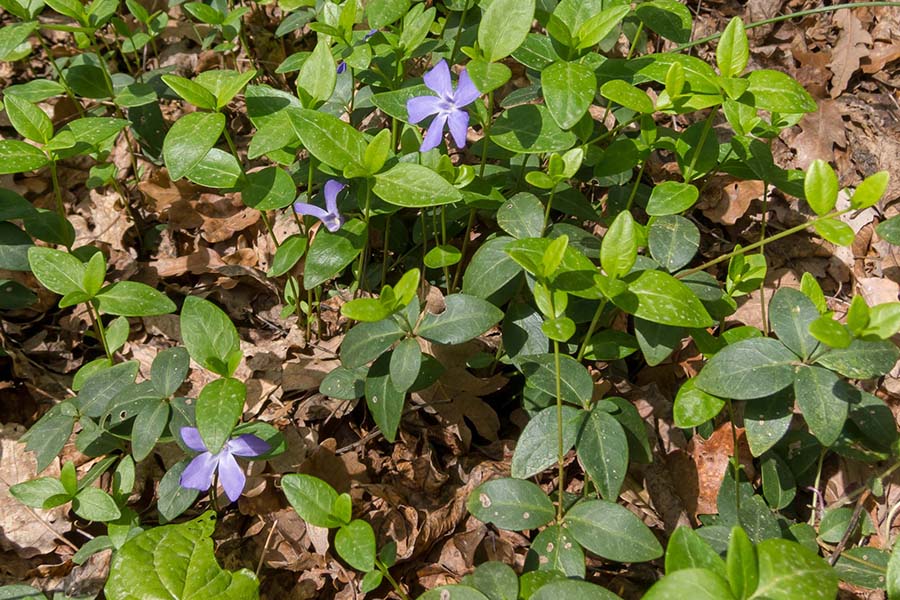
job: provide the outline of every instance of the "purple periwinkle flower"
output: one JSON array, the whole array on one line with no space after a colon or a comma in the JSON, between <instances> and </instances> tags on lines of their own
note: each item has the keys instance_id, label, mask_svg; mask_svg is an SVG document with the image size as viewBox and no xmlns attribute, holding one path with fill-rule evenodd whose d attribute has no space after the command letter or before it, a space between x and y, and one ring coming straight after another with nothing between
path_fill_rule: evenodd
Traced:
<instances>
[{"instance_id":1,"label":"purple periwinkle flower","mask_svg":"<svg viewBox=\"0 0 900 600\"><path fill-rule=\"evenodd\" d=\"M364 40L368 40L378 32L378 29L372 29L364 36Z\"/></svg>"},{"instance_id":2,"label":"purple periwinkle flower","mask_svg":"<svg viewBox=\"0 0 900 600\"><path fill-rule=\"evenodd\" d=\"M481 95L464 69L460 72L456 89L453 89L449 68L445 60L441 60L434 68L426 73L423 78L426 86L439 96L428 95L410 98L407 102L407 109L410 123L417 123L432 115L436 115L427 130L420 151L425 152L438 146L441 142L444 127L446 123L457 147L461 148L465 146L470 114L463 108L473 102Z\"/></svg>"},{"instance_id":3,"label":"purple periwinkle flower","mask_svg":"<svg viewBox=\"0 0 900 600\"><path fill-rule=\"evenodd\" d=\"M326 210L312 204L303 202L294 202L294 209L298 214L311 216L319 219L328 230L333 233L339 230L345 221L344 217L338 212L337 201L337 197L340 191L346 186L335 180L328 180L324 186L324 191Z\"/></svg>"},{"instance_id":4,"label":"purple periwinkle flower","mask_svg":"<svg viewBox=\"0 0 900 600\"><path fill-rule=\"evenodd\" d=\"M336 72L337 74L341 74L346 71L347 67L347 63L345 61L341 60L342 61L339 61L336 68Z\"/></svg>"},{"instance_id":5,"label":"purple periwinkle flower","mask_svg":"<svg viewBox=\"0 0 900 600\"><path fill-rule=\"evenodd\" d=\"M219 452L214 454L210 452L203 441L197 428L191 427L182 427L180 433L183 441L190 449L200 453L190 462L181 475L179 483L184 488L205 491L212 487L214 472L218 469L219 477L227 497L232 503L239 498L244 489L246 478L241 468L234 457L256 457L270 451L270 445L255 435L248 434L240 435L227 441Z\"/></svg>"}]
</instances>

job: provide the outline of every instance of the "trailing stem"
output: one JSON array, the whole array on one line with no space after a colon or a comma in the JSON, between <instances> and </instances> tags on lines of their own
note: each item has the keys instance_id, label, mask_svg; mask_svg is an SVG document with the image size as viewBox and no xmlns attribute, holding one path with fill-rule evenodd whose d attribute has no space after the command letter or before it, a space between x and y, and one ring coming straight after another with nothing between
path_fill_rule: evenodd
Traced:
<instances>
[{"instance_id":1,"label":"trailing stem","mask_svg":"<svg viewBox=\"0 0 900 600\"><path fill-rule=\"evenodd\" d=\"M564 483L565 479L564 464L564 451L562 406L561 389L561 372L559 342L554 339L555 384L556 386L556 398L558 457L558 497L557 520L561 521L563 516L564 496Z\"/></svg>"}]
</instances>

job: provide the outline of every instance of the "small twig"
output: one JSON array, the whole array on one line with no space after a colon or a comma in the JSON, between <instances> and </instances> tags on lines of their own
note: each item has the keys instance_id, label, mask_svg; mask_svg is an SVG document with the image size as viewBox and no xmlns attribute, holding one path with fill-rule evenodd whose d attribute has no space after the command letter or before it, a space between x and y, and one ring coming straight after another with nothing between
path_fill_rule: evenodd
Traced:
<instances>
[{"instance_id":1,"label":"small twig","mask_svg":"<svg viewBox=\"0 0 900 600\"><path fill-rule=\"evenodd\" d=\"M266 539L260 555L257 567L255 572L257 577L259 576L269 544L272 538L275 531L277 525L278 519L274 519L274 520L269 533Z\"/></svg>"},{"instance_id":2,"label":"small twig","mask_svg":"<svg viewBox=\"0 0 900 600\"><path fill-rule=\"evenodd\" d=\"M862 495L858 499L847 529L830 557L828 561L830 566L834 566L850 539L857 527L865 501L869 498L870 492L867 487Z\"/></svg>"}]
</instances>

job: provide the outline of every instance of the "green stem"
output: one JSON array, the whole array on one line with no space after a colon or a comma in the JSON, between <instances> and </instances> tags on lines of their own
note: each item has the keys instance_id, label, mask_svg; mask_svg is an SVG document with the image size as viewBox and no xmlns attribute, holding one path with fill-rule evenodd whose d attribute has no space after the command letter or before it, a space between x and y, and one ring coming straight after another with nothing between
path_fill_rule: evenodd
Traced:
<instances>
[{"instance_id":1,"label":"green stem","mask_svg":"<svg viewBox=\"0 0 900 600\"><path fill-rule=\"evenodd\" d=\"M630 45L629 50L625 58L626 61L631 58L636 48L636 45L642 33L644 25L643 20L639 24L635 34Z\"/></svg>"},{"instance_id":2,"label":"green stem","mask_svg":"<svg viewBox=\"0 0 900 600\"><path fill-rule=\"evenodd\" d=\"M105 329L99 314L93 303L88 302L89 311L95 330L97 336L100 340L110 364L112 364L114 360L107 341Z\"/></svg>"},{"instance_id":3,"label":"green stem","mask_svg":"<svg viewBox=\"0 0 900 600\"><path fill-rule=\"evenodd\" d=\"M764 277L760 282L759 290L760 292L760 307L762 328L765 336L769 336L769 325L767 316L767 312L765 288L766 282ZM760 241L765 239L767 224L768 200L768 182L764 180L764 186L762 202L763 202L761 221ZM763 245L760 249L759 253L765 261L765 250Z\"/></svg>"},{"instance_id":4,"label":"green stem","mask_svg":"<svg viewBox=\"0 0 900 600\"><path fill-rule=\"evenodd\" d=\"M381 277L381 287L385 286L388 267L389 248L390 240L391 220L392 214L389 213L386 218L384 242L383 243L383 259Z\"/></svg>"},{"instance_id":5,"label":"green stem","mask_svg":"<svg viewBox=\"0 0 900 600\"><path fill-rule=\"evenodd\" d=\"M733 446L733 450L731 459L731 463L735 485L735 500L736 510L739 514L741 505L740 490L740 469L739 450L737 434L733 408L733 404L731 399L726 400L728 410L729 418L732 426L731 429Z\"/></svg>"},{"instance_id":6,"label":"green stem","mask_svg":"<svg viewBox=\"0 0 900 600\"><path fill-rule=\"evenodd\" d=\"M479 177L483 177L486 166L490 132L492 127L493 115L493 110L494 106L493 101L493 92L488 93L487 114L487 122L485 123L484 130L482 154L479 171Z\"/></svg>"},{"instance_id":7,"label":"green stem","mask_svg":"<svg viewBox=\"0 0 900 600\"><path fill-rule=\"evenodd\" d=\"M455 38L453 49L452 49L449 62L452 64L455 63L455 58L460 45L462 29L468 14L469 6L469 2L467 1L463 9L460 19Z\"/></svg>"},{"instance_id":8,"label":"green stem","mask_svg":"<svg viewBox=\"0 0 900 600\"><path fill-rule=\"evenodd\" d=\"M851 208L841 210L837 210L822 216L817 217L804 223L783 231L777 234L744 247L740 248L711 260L698 266L678 273L674 276L680 279L725 261L729 260L734 256L745 253L760 248L769 243L787 237L796 233L802 231L820 221L840 216L854 210Z\"/></svg>"},{"instance_id":9,"label":"green stem","mask_svg":"<svg viewBox=\"0 0 900 600\"><path fill-rule=\"evenodd\" d=\"M49 168L56 201L57 211L60 217L65 220L66 216L65 208L63 203L61 191L58 178L56 162L52 156L50 156Z\"/></svg>"},{"instance_id":10,"label":"green stem","mask_svg":"<svg viewBox=\"0 0 900 600\"><path fill-rule=\"evenodd\" d=\"M76 98L73 92L65 78L61 70L54 59L42 35L38 34L37 37L41 46L58 77L60 83L64 88L67 95L70 99L75 107L80 117L84 117L84 112L83 108Z\"/></svg>"},{"instance_id":11,"label":"green stem","mask_svg":"<svg viewBox=\"0 0 900 600\"><path fill-rule=\"evenodd\" d=\"M561 522L563 517L564 495L564 482L565 478L564 465L564 451L562 406L561 387L561 371L559 345L558 340L553 340L555 369L556 398L558 457L558 497L557 520Z\"/></svg>"},{"instance_id":12,"label":"green stem","mask_svg":"<svg viewBox=\"0 0 900 600\"><path fill-rule=\"evenodd\" d=\"M357 290L365 290L365 270L368 246L369 244L369 231L371 196L371 191L372 187L369 178L366 181L366 194L364 211L363 216L366 226L366 234L363 247L360 253L358 268L358 281Z\"/></svg>"},{"instance_id":13,"label":"green stem","mask_svg":"<svg viewBox=\"0 0 900 600\"><path fill-rule=\"evenodd\" d=\"M460 261L455 271L452 283L450 287L453 290L457 289L460 277L462 273L464 261L469 244L472 229L474 225L476 217L476 208L471 208L469 214L467 224L461 247Z\"/></svg>"},{"instance_id":14,"label":"green stem","mask_svg":"<svg viewBox=\"0 0 900 600\"><path fill-rule=\"evenodd\" d=\"M606 305L607 301L604 297L599 303L577 355L577 359L579 362L583 359L590 341L594 333L599 322L600 317Z\"/></svg>"},{"instance_id":15,"label":"green stem","mask_svg":"<svg viewBox=\"0 0 900 600\"><path fill-rule=\"evenodd\" d=\"M394 590L401 599L402 600L409 600L409 597L399 584L390 573L388 568L384 565L382 561L376 558L375 562L376 566L382 573L385 579L390 583Z\"/></svg>"},{"instance_id":16,"label":"green stem","mask_svg":"<svg viewBox=\"0 0 900 600\"><path fill-rule=\"evenodd\" d=\"M628 199L625 210L628 211L631 209L634 199L638 190L641 179L646 167L646 161L642 161L636 180Z\"/></svg>"},{"instance_id":17,"label":"green stem","mask_svg":"<svg viewBox=\"0 0 900 600\"><path fill-rule=\"evenodd\" d=\"M223 131L224 136L227 144L232 154L240 165L242 163L235 145L226 127Z\"/></svg>"},{"instance_id":18,"label":"green stem","mask_svg":"<svg viewBox=\"0 0 900 600\"><path fill-rule=\"evenodd\" d=\"M551 189L547 204L545 208L543 223L541 231L541 235L542 237L549 223L549 219L553 201L555 196L556 184L552 189Z\"/></svg>"},{"instance_id":19,"label":"green stem","mask_svg":"<svg viewBox=\"0 0 900 600\"><path fill-rule=\"evenodd\" d=\"M805 17L810 15L846 9L873 7L900 7L900 2L892 1L871 1L867 2L849 3L830 6L822 6L815 8L784 15L780 15L775 17L754 22L745 25L745 29L751 29L788 20ZM698 45L717 40L722 37L723 32L715 34L680 45L669 52L673 53L680 52Z\"/></svg>"},{"instance_id":20,"label":"green stem","mask_svg":"<svg viewBox=\"0 0 900 600\"><path fill-rule=\"evenodd\" d=\"M684 174L685 183L694 179L694 173L695 167L712 126L713 120L717 112L717 107L714 107L710 112L704 123L704 126L698 144L695 148L694 154L689 165Z\"/></svg>"},{"instance_id":21,"label":"green stem","mask_svg":"<svg viewBox=\"0 0 900 600\"><path fill-rule=\"evenodd\" d=\"M441 235L442 245L447 246L446 214L446 205L441 207ZM448 295L452 293L453 286L450 278L449 265L444 264L443 270L447 292Z\"/></svg>"}]
</instances>

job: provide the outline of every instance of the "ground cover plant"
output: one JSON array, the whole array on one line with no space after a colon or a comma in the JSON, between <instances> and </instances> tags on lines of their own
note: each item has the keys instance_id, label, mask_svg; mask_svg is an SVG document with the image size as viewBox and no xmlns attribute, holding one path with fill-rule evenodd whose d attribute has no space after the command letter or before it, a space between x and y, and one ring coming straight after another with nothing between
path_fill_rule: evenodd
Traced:
<instances>
[{"instance_id":1,"label":"ground cover plant","mask_svg":"<svg viewBox=\"0 0 900 600\"><path fill-rule=\"evenodd\" d=\"M0 598L408 598L474 600L574 598L737 599L900 598L900 551L894 550L897 506L900 291L895 245L900 245L899 185L891 174L900 127L871 130L876 108L900 122L891 65L900 59L900 6L888 1L825 6L795 1L707 7L670 0L283 0L268 2L117 0L0 0L0 102L0 464ZM841 117L859 126L853 138Z\"/></svg>"}]
</instances>

